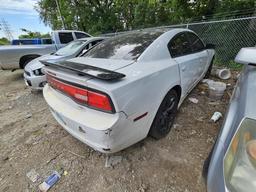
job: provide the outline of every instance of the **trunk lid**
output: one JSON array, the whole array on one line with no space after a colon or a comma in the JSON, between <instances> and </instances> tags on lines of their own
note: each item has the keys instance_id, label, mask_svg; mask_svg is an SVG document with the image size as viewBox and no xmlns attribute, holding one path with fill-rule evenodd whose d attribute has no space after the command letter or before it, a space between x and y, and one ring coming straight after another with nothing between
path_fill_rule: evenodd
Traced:
<instances>
[{"instance_id":1,"label":"trunk lid","mask_svg":"<svg viewBox=\"0 0 256 192\"><path fill-rule=\"evenodd\" d=\"M101 78L101 75L106 76L112 75L111 72L113 72L113 75L123 75L116 72L115 71L130 65L135 62L134 61L128 60L123 60L105 59L78 57L79 58L75 58L65 61L63 61L63 66L67 66L68 68L72 67L72 70L67 69L67 70L61 67L62 66L61 62L55 65L59 67L54 67L54 64L48 65L44 63L46 65L45 70L50 74L66 81L71 81L75 83L82 83L84 86L86 81L95 77L96 78L104 80L113 80L111 79L105 78ZM92 69L87 69L87 67L92 67ZM81 73L77 72L81 70ZM82 68L85 67L85 69ZM73 63L74 65L71 64ZM125 76L124 74L123 77Z\"/></svg>"},{"instance_id":2,"label":"trunk lid","mask_svg":"<svg viewBox=\"0 0 256 192\"><path fill-rule=\"evenodd\" d=\"M111 71L115 71L122 68L127 66L135 62L132 60L124 60L110 59L94 58L78 57L73 59L67 60L74 63L75 63L92 66L93 67L95 67L108 70Z\"/></svg>"},{"instance_id":3,"label":"trunk lid","mask_svg":"<svg viewBox=\"0 0 256 192\"><path fill-rule=\"evenodd\" d=\"M113 72L125 67L126 67L134 63L136 61L130 60L122 60L106 59L90 58L82 57L78 57L65 61L71 63L98 68L104 70L113 71ZM89 75L82 75L78 73L71 70L63 70L59 67L60 68L55 68L53 63L50 67L50 65L45 67L44 68L44 69L49 75L54 76L67 82L75 83L80 85L87 86L87 81L91 79L94 79L94 77Z\"/></svg>"}]
</instances>

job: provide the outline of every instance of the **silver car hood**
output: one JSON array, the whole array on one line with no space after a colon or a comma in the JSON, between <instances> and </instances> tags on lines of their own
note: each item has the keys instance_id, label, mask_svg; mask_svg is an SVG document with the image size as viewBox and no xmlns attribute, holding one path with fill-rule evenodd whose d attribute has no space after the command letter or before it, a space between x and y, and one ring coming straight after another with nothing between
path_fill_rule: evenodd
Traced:
<instances>
[{"instance_id":1,"label":"silver car hood","mask_svg":"<svg viewBox=\"0 0 256 192\"><path fill-rule=\"evenodd\" d=\"M44 65L39 61L44 60L49 60L50 62L54 62L65 59L67 57L65 56L59 56L48 54L41 56L31 61L26 65L25 70L30 71L31 71L42 68Z\"/></svg>"}]
</instances>

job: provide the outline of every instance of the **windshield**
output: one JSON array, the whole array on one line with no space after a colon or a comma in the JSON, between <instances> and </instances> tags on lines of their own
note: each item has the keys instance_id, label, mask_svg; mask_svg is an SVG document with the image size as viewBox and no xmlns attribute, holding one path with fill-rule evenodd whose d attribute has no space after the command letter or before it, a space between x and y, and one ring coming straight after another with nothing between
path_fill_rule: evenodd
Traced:
<instances>
[{"instance_id":1,"label":"windshield","mask_svg":"<svg viewBox=\"0 0 256 192\"><path fill-rule=\"evenodd\" d=\"M58 50L55 54L55 55L62 56L71 55L75 53L80 50L85 43L87 41L83 40L85 41L78 40L80 41L72 41L72 42L68 44L64 47Z\"/></svg>"},{"instance_id":2,"label":"windshield","mask_svg":"<svg viewBox=\"0 0 256 192\"><path fill-rule=\"evenodd\" d=\"M83 56L93 58L116 59L133 60L137 59L150 44L158 37L164 32L162 31L150 31L145 32L135 32L124 35L117 36L106 40L89 51Z\"/></svg>"}]
</instances>

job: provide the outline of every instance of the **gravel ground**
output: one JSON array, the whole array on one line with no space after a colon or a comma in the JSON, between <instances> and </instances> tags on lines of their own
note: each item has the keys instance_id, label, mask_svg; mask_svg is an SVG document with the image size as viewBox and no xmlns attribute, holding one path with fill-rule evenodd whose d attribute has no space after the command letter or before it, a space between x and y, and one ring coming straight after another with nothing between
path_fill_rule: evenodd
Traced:
<instances>
[{"instance_id":1,"label":"gravel ground","mask_svg":"<svg viewBox=\"0 0 256 192\"><path fill-rule=\"evenodd\" d=\"M93 150L89 147L75 139L59 126L50 113L41 92L31 92L24 84L21 69L14 72L6 71L0 71L0 176L0 191L38 191L38 185L55 170L65 169L66 173L50 191L81 191L100 192L104 191L111 192L129 191L148 192L174 192L206 191L202 173L203 163L212 147L222 123L223 118L215 124L208 121L215 111L221 111L224 115L235 82L234 78L226 82L231 84L221 101L212 103L207 96L207 88L200 83L189 96L197 98L199 102L195 104L186 99L179 110L175 124L168 136L158 141L148 138L114 155L122 156L122 161L110 168L104 167L107 156ZM33 169L38 173L38 178L34 183L25 175ZM232 72L235 78L237 72Z\"/></svg>"}]
</instances>

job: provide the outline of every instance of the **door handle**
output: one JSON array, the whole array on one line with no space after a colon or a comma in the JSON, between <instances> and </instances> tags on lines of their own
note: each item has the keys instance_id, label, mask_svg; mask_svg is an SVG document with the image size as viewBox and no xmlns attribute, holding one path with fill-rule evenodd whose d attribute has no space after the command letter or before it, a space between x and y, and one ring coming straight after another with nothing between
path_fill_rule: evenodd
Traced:
<instances>
[{"instance_id":1,"label":"door handle","mask_svg":"<svg viewBox=\"0 0 256 192\"><path fill-rule=\"evenodd\" d=\"M182 71L186 71L186 67L184 65L181 69Z\"/></svg>"}]
</instances>

